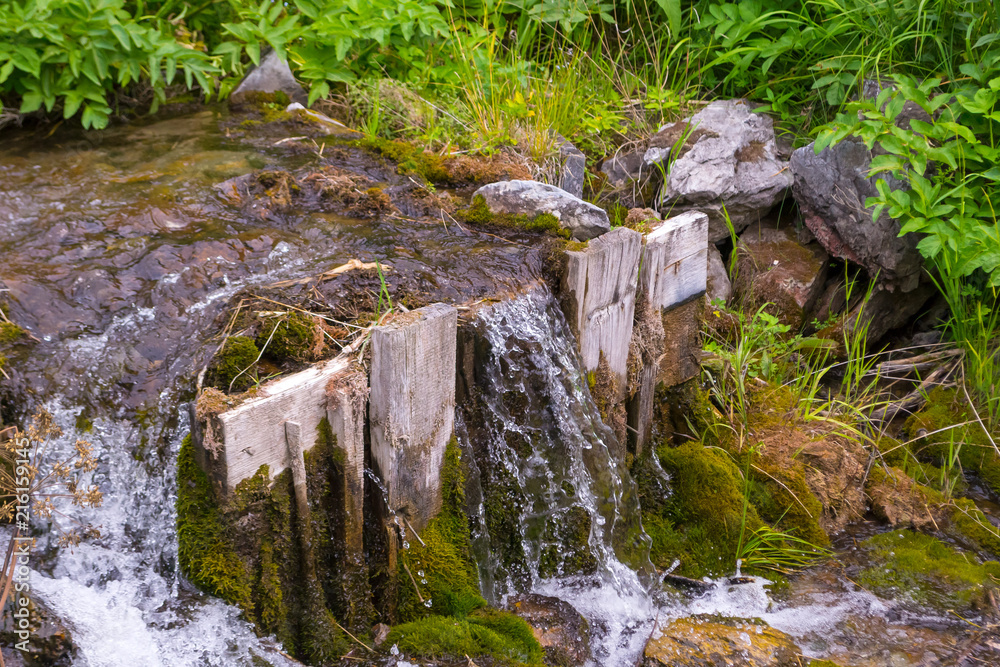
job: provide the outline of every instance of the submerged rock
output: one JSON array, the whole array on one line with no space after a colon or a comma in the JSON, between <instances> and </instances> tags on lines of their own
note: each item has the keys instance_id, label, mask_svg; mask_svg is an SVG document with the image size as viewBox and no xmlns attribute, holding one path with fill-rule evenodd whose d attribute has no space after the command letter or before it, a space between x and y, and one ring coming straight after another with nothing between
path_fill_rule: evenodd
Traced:
<instances>
[{"instance_id":1,"label":"submerged rock","mask_svg":"<svg viewBox=\"0 0 1000 667\"><path fill-rule=\"evenodd\" d=\"M545 652L546 664L562 667L567 667L584 664L590 656L589 623L571 604L557 598L536 594L518 595L511 599L509 605L511 610L526 621Z\"/></svg>"},{"instance_id":2,"label":"submerged rock","mask_svg":"<svg viewBox=\"0 0 1000 667\"><path fill-rule=\"evenodd\" d=\"M737 232L756 221L784 198L792 185L792 177L787 164L778 159L773 124L768 116L753 113L744 100L715 101L689 119L665 126L651 142L651 148L646 152L645 160L648 165L660 164L676 155L672 162L663 165L667 177L659 195L659 207L666 215L692 209L708 213L710 220L709 239L714 242L728 237L729 233L722 210L724 205L733 226ZM682 139L686 142L681 150L673 150L676 142Z\"/></svg>"},{"instance_id":3,"label":"submerged rock","mask_svg":"<svg viewBox=\"0 0 1000 667\"><path fill-rule=\"evenodd\" d=\"M259 64L251 69L230 96L230 104L239 105L249 100L253 93L283 93L290 101L304 104L308 103L308 95L295 79L287 63L281 59L275 51L271 50L261 59Z\"/></svg>"},{"instance_id":4,"label":"submerged rock","mask_svg":"<svg viewBox=\"0 0 1000 667\"><path fill-rule=\"evenodd\" d=\"M643 667L715 667L721 665L732 667L791 667L800 665L798 648L789 636L768 626L758 619L740 619L712 616L698 615L675 620L659 631L659 635L650 640L644 652Z\"/></svg>"},{"instance_id":5,"label":"submerged rock","mask_svg":"<svg viewBox=\"0 0 1000 667\"><path fill-rule=\"evenodd\" d=\"M767 303L772 304L780 320L796 329L802 325L810 313L823 288L829 265L827 253L817 244L801 244L789 228L777 228L761 225L751 227L741 235L737 249L738 261L734 289L752 303L755 309Z\"/></svg>"},{"instance_id":6,"label":"submerged rock","mask_svg":"<svg viewBox=\"0 0 1000 667\"><path fill-rule=\"evenodd\" d=\"M570 231L574 239L580 241L592 239L610 230L610 223L608 215L603 209L582 200L555 186L535 181L511 180L488 184L480 188L474 193L474 197L482 196L491 212L519 215L535 216L546 213L553 215L558 219L561 227Z\"/></svg>"}]
</instances>

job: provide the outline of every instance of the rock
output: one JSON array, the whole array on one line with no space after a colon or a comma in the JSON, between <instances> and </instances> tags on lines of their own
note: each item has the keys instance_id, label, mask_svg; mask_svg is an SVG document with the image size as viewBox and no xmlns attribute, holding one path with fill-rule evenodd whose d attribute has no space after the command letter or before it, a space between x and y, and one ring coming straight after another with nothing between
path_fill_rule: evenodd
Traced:
<instances>
[{"instance_id":1,"label":"rock","mask_svg":"<svg viewBox=\"0 0 1000 667\"><path fill-rule=\"evenodd\" d=\"M617 202L628 208L644 208L652 203L660 175L656 166L647 166L644 160L644 150L618 154L603 160L600 170L607 179L606 190L601 193L602 201Z\"/></svg>"},{"instance_id":2,"label":"rock","mask_svg":"<svg viewBox=\"0 0 1000 667\"><path fill-rule=\"evenodd\" d=\"M730 236L722 211L723 203L737 233L762 216L785 197L793 181L786 164L778 159L773 124L768 116L752 113L744 100L713 102L689 119L665 126L653 140L644 158L647 164L654 165L665 159L674 145L689 127L694 127L677 157L667 168L666 180L660 192L658 208L666 215L694 209L707 213L710 219L710 241L714 242ZM665 145L658 148L653 143Z\"/></svg>"},{"instance_id":3,"label":"rock","mask_svg":"<svg viewBox=\"0 0 1000 667\"><path fill-rule=\"evenodd\" d=\"M610 222L607 214L604 210L577 197L555 186L534 181L517 180L492 183L479 188L473 195L483 197L491 211L496 212L534 216L544 213L550 213L559 219L561 228L570 230L574 239L582 241L594 238L610 230Z\"/></svg>"},{"instance_id":4,"label":"rock","mask_svg":"<svg viewBox=\"0 0 1000 667\"><path fill-rule=\"evenodd\" d=\"M698 615L675 620L659 631L659 635L650 640L645 649L643 667L716 667L722 665L729 667L796 667L802 664L798 661L799 649L789 636L768 626L758 619L739 619L714 616Z\"/></svg>"},{"instance_id":5,"label":"rock","mask_svg":"<svg viewBox=\"0 0 1000 667\"><path fill-rule=\"evenodd\" d=\"M720 301L727 303L732 293L732 287L728 272L717 247L713 244L709 244L708 248L707 269L707 278L706 295L710 303Z\"/></svg>"},{"instance_id":6,"label":"rock","mask_svg":"<svg viewBox=\"0 0 1000 667\"><path fill-rule=\"evenodd\" d=\"M821 330L818 335L838 342L843 340L843 327L846 322L853 330L861 326L865 327L865 339L870 342L878 340L891 331L905 325L920 312L927 302L937 291L932 283L921 282L915 289L905 292L890 285L876 284L873 288L867 303L860 303L853 305L850 315Z\"/></svg>"},{"instance_id":7,"label":"rock","mask_svg":"<svg viewBox=\"0 0 1000 667\"><path fill-rule=\"evenodd\" d=\"M862 265L872 278L878 277L880 283L893 285L904 292L915 290L920 281L922 261L916 247L918 239L913 234L899 238L900 224L884 213L876 220L872 219L873 209L865 207L865 200L877 194L876 179L868 177L872 154L859 139L848 138L816 155L813 143L795 151L790 162L794 179L793 192L806 225L823 247L833 256ZM882 174L893 188L905 187L903 183Z\"/></svg>"},{"instance_id":8,"label":"rock","mask_svg":"<svg viewBox=\"0 0 1000 667\"><path fill-rule=\"evenodd\" d=\"M230 105L238 105L243 103L247 100L250 93L267 93L282 92L292 101L305 105L308 101L308 95L295 79L287 63L281 60L275 51L271 49L261 60L259 64L250 70L229 97Z\"/></svg>"},{"instance_id":9,"label":"rock","mask_svg":"<svg viewBox=\"0 0 1000 667\"><path fill-rule=\"evenodd\" d=\"M525 620L531 628L535 637L542 646L546 656L546 664L561 667L567 667L585 664L590 657L589 623L570 604L557 598L536 594L527 594L513 597L509 603L511 611Z\"/></svg>"},{"instance_id":10,"label":"rock","mask_svg":"<svg viewBox=\"0 0 1000 667\"><path fill-rule=\"evenodd\" d=\"M390 626L383 623L379 623L372 627L371 631L372 639L374 646L379 646L385 642L391 630Z\"/></svg>"},{"instance_id":11,"label":"rock","mask_svg":"<svg viewBox=\"0 0 1000 667\"><path fill-rule=\"evenodd\" d=\"M792 229L757 225L749 228L741 235L737 249L738 256L734 290L752 303L755 310L766 303L773 304L777 315L782 322L797 330L806 322L816 301L823 289L829 265L829 255L817 244L801 245Z\"/></svg>"},{"instance_id":12,"label":"rock","mask_svg":"<svg viewBox=\"0 0 1000 667\"><path fill-rule=\"evenodd\" d=\"M559 157L561 164L559 175L559 187L577 198L582 198L586 166L586 157L577 147L560 135L557 139L560 143L559 148Z\"/></svg>"}]
</instances>

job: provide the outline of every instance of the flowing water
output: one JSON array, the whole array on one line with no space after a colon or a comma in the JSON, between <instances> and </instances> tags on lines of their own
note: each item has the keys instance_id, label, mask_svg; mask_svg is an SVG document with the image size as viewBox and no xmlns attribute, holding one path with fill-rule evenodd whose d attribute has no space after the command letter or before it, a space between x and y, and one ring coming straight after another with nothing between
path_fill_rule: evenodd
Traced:
<instances>
[{"instance_id":1,"label":"flowing water","mask_svg":"<svg viewBox=\"0 0 1000 667\"><path fill-rule=\"evenodd\" d=\"M398 217L361 221L313 211L295 212L280 224L245 215L219 198L212 185L265 166L300 167L318 159L313 154L230 138L219 126L225 114L210 110L87 135L68 132L8 137L0 148L0 274L13 318L38 340L12 355L2 406L6 417L22 419L39 405L47 407L65 431L54 452L67 451L78 436L93 442L100 463L92 478L105 492L102 508L68 513L100 527L103 536L70 550L53 548L44 538L58 532L47 525L34 562L33 593L69 630L76 648L73 664L116 667L147 665L249 665L255 653L278 665L291 664L271 641L257 638L235 609L191 589L177 573L174 505L176 453L189 428L187 415L196 376L212 353L226 308L234 294L290 278L313 275L354 258L391 262L394 279L418 286L429 299L464 303L500 293L520 294L475 312L462 344L475 351L456 422L472 474L474 541L485 597L498 605L517 592L530 591L565 599L591 621L595 665L632 665L658 624L696 612L760 618L795 637L809 655L834 657L847 665L957 665L957 654L988 655L967 645L967 628L954 619L917 613L859 590L843 570L827 568L795 577L780 596L770 595L763 580L732 584L720 579L704 597L690 601L656 591L633 483L620 463L620 445L599 417L564 318L545 286L523 290L540 272L531 248L457 227ZM400 180L354 152L331 159L392 184Z\"/></svg>"}]
</instances>

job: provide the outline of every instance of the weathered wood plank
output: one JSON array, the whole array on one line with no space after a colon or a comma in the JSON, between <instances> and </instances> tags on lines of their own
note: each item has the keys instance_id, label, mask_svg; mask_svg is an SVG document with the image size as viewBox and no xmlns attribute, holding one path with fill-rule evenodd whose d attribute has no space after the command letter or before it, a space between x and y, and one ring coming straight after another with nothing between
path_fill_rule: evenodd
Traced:
<instances>
[{"instance_id":1,"label":"weathered wood plank","mask_svg":"<svg viewBox=\"0 0 1000 667\"><path fill-rule=\"evenodd\" d=\"M364 487L364 444L368 391L368 377L359 369L331 377L326 386L327 404L327 418L340 450L344 453L344 534L347 558L356 560L356 565L363 565Z\"/></svg>"},{"instance_id":2,"label":"weathered wood plank","mask_svg":"<svg viewBox=\"0 0 1000 667\"><path fill-rule=\"evenodd\" d=\"M580 251L567 251L567 265L562 284L563 306L572 330L576 336L585 371L597 370L603 355L624 393L630 339L632 332L642 239L642 235L630 229L619 227L589 242L588 247Z\"/></svg>"},{"instance_id":3,"label":"weathered wood plank","mask_svg":"<svg viewBox=\"0 0 1000 667\"><path fill-rule=\"evenodd\" d=\"M346 359L336 358L266 384L260 388L258 395L219 415L224 462L224 476L227 492L233 491L239 482L255 474L261 465L268 464L272 478L290 466L290 460L286 443L285 422L297 422L300 426L300 437L305 451L315 445L320 435L318 430L320 423L327 415L326 385L333 379L349 372L349 364Z\"/></svg>"},{"instance_id":4,"label":"weathered wood plank","mask_svg":"<svg viewBox=\"0 0 1000 667\"><path fill-rule=\"evenodd\" d=\"M695 211L689 211L663 221L644 237L644 244L639 282L641 291L652 307L664 309L677 305L705 292L707 280L708 215Z\"/></svg>"},{"instance_id":5,"label":"weathered wood plank","mask_svg":"<svg viewBox=\"0 0 1000 667\"><path fill-rule=\"evenodd\" d=\"M442 506L441 471L446 446L453 433L455 405L457 332L457 309L444 304L433 304L398 317L387 325L374 328L371 339L370 414L371 455L386 486L390 509L406 518L416 531L420 531Z\"/></svg>"}]
</instances>

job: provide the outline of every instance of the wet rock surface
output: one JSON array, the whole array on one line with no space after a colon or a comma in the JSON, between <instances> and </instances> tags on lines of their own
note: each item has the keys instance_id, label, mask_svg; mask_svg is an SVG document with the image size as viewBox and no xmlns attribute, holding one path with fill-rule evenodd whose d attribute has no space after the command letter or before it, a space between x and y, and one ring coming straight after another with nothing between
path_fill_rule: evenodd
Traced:
<instances>
[{"instance_id":1,"label":"wet rock surface","mask_svg":"<svg viewBox=\"0 0 1000 667\"><path fill-rule=\"evenodd\" d=\"M252 68L229 97L230 104L239 105L251 98L254 93L282 93L291 101L305 105L308 100L307 94L295 79L287 63L280 58L275 50L271 50L262 57L259 64Z\"/></svg>"},{"instance_id":2,"label":"wet rock surface","mask_svg":"<svg viewBox=\"0 0 1000 667\"><path fill-rule=\"evenodd\" d=\"M694 616L675 620L657 631L659 635L650 640L644 652L643 667L716 667L723 665L734 667L796 667L800 665L798 648L789 636L768 626L759 620L710 616Z\"/></svg>"},{"instance_id":3,"label":"wet rock surface","mask_svg":"<svg viewBox=\"0 0 1000 667\"><path fill-rule=\"evenodd\" d=\"M732 224L737 232L758 219L786 197L793 180L787 164L778 159L772 120L765 115L753 113L744 100L711 102L701 111L690 118L667 126L653 140L645 155L646 164L653 164L667 160L677 141L685 140L684 149L675 151L677 157L670 165L666 180L658 196L659 209L667 216L686 210L700 210L710 217L709 240L713 242L729 237L722 209L724 203Z\"/></svg>"},{"instance_id":4,"label":"wet rock surface","mask_svg":"<svg viewBox=\"0 0 1000 667\"><path fill-rule=\"evenodd\" d=\"M491 211L495 212L533 216L548 213L558 218L561 227L570 231L574 239L582 241L594 238L610 230L610 222L607 214L603 209L584 201L560 188L547 184L534 181L514 180L488 184L476 190L473 197L483 197Z\"/></svg>"},{"instance_id":5,"label":"wet rock surface","mask_svg":"<svg viewBox=\"0 0 1000 667\"><path fill-rule=\"evenodd\" d=\"M537 639L545 651L547 664L559 667L567 667L584 664L590 656L589 626L587 621L568 603L557 598L535 594L514 596L508 603L510 609L516 614L527 621Z\"/></svg>"}]
</instances>

